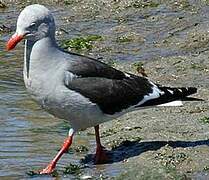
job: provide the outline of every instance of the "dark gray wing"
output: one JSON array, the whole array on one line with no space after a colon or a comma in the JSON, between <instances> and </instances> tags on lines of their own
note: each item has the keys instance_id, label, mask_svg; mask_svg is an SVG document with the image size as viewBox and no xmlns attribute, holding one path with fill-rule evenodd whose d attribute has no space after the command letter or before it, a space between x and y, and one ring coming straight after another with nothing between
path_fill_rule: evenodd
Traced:
<instances>
[{"instance_id":1,"label":"dark gray wing","mask_svg":"<svg viewBox=\"0 0 209 180\"><path fill-rule=\"evenodd\" d=\"M85 77L75 78L67 84L65 84L68 88L77 92L78 92L88 99L92 102L97 104L104 113L109 114L113 114L134 105L136 105L143 99L145 95L147 95L152 92L152 86L147 79L141 77L133 76L133 78L124 78L123 80L103 78L104 77Z\"/></svg>"},{"instance_id":2,"label":"dark gray wing","mask_svg":"<svg viewBox=\"0 0 209 180\"><path fill-rule=\"evenodd\" d=\"M139 107L157 105L173 101L187 96L196 92L196 88L175 88L163 87L159 85L155 85L146 78L137 76L119 71L103 63L91 58L76 54L75 56L76 60L70 62L70 66L68 70L71 74L77 75L75 79L70 76L65 76L64 82L66 87L77 92L81 94L92 102L97 104L104 113L109 114L113 114L127 108L131 106Z\"/></svg>"},{"instance_id":3,"label":"dark gray wing","mask_svg":"<svg viewBox=\"0 0 209 180\"><path fill-rule=\"evenodd\" d=\"M71 53L69 54L74 55L75 60L71 61L68 70L71 74L77 75L77 78L73 78L66 76L65 83L66 87L79 93L86 97L92 102L97 104L103 112L109 114L113 114L129 107L136 104L143 99L144 95L146 95L152 91L152 86L147 79L140 77L135 76L127 73L126 74L92 58L76 54Z\"/></svg>"},{"instance_id":4,"label":"dark gray wing","mask_svg":"<svg viewBox=\"0 0 209 180\"><path fill-rule=\"evenodd\" d=\"M174 88L158 86L159 87L155 86L146 79L142 77L131 75L131 78L126 78L122 80L94 77L74 78L67 84L65 84L68 88L77 92L78 92L91 101L91 102L96 103L105 114L113 114L117 112L121 112L122 110L132 106L136 107L141 107L158 105L177 100L182 99L192 94L196 93L197 89L193 87L185 88Z\"/></svg>"},{"instance_id":5,"label":"dark gray wing","mask_svg":"<svg viewBox=\"0 0 209 180\"><path fill-rule=\"evenodd\" d=\"M75 55L75 60L71 61L70 62L70 66L68 69L70 72L79 76L86 77L103 77L113 79L121 79L125 78L125 74L122 72L113 68L110 66L95 59L77 54L70 53L71 55Z\"/></svg>"}]
</instances>

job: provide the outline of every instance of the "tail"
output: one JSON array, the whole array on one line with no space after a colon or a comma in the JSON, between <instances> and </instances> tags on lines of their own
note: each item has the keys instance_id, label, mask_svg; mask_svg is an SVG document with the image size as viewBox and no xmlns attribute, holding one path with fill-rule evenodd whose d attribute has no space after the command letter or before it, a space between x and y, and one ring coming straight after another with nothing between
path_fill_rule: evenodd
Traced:
<instances>
[{"instance_id":1,"label":"tail","mask_svg":"<svg viewBox=\"0 0 209 180\"><path fill-rule=\"evenodd\" d=\"M164 93L159 97L154 99L149 100L142 105L145 106L151 106L155 105L160 106L178 106L182 105L182 101L193 99L192 100L197 99L195 98L186 97L193 94L195 94L197 92L197 88L193 87L184 87L174 88L170 87L158 86L159 90L160 90ZM201 100L199 99L198 99L196 100Z\"/></svg>"},{"instance_id":2,"label":"tail","mask_svg":"<svg viewBox=\"0 0 209 180\"><path fill-rule=\"evenodd\" d=\"M159 89L160 89L165 93L163 99L165 98L169 101L159 105L157 106L181 106L183 105L182 101L202 101L204 100L192 97L187 97L189 96L196 93L197 92L197 88L193 87L183 87L177 88L163 87L159 87Z\"/></svg>"},{"instance_id":3,"label":"tail","mask_svg":"<svg viewBox=\"0 0 209 180\"><path fill-rule=\"evenodd\" d=\"M188 96L196 93L197 92L197 88L193 87L182 87L178 88L164 87L159 87L159 89L165 93L164 96L165 96L169 99L172 98L172 99L174 98L176 100L182 100Z\"/></svg>"}]
</instances>

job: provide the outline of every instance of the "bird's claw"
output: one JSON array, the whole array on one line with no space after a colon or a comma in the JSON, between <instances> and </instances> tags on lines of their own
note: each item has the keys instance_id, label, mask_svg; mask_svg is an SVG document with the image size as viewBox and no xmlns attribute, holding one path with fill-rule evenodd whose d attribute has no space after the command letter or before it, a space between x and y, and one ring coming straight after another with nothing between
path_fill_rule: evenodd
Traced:
<instances>
[{"instance_id":1,"label":"bird's claw","mask_svg":"<svg viewBox=\"0 0 209 180\"><path fill-rule=\"evenodd\" d=\"M53 173L55 168L56 164L52 163L50 163L47 167L40 171L39 174L49 174Z\"/></svg>"},{"instance_id":2,"label":"bird's claw","mask_svg":"<svg viewBox=\"0 0 209 180\"><path fill-rule=\"evenodd\" d=\"M97 164L101 164L109 162L109 157L107 155L106 151L103 147L98 149L97 149L94 159L94 163Z\"/></svg>"}]
</instances>

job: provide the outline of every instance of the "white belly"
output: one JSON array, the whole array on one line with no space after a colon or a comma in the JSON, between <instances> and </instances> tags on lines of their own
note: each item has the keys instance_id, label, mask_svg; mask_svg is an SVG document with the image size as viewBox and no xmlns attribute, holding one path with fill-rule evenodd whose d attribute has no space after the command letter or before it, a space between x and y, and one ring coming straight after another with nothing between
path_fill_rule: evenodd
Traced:
<instances>
[{"instance_id":1,"label":"white belly","mask_svg":"<svg viewBox=\"0 0 209 180\"><path fill-rule=\"evenodd\" d=\"M49 90L44 90L43 86L41 92L38 87L36 91L34 88L28 87L27 88L33 99L39 103L45 110L56 117L67 120L70 124L75 130L84 129L95 126L109 120L114 119L112 118L114 117L103 114L99 107L94 103L90 102L89 100L78 93L67 88L63 85L56 85L53 89Z\"/></svg>"}]
</instances>

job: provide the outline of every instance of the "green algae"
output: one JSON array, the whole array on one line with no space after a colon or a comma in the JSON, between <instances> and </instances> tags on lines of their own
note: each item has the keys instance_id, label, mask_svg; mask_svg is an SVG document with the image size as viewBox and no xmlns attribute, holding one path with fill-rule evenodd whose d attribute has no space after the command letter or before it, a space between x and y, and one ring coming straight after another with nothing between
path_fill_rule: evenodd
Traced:
<instances>
[{"instance_id":1,"label":"green algae","mask_svg":"<svg viewBox=\"0 0 209 180\"><path fill-rule=\"evenodd\" d=\"M132 3L132 7L137 8L152 8L160 6L158 5L160 4L152 1L147 0L149 1L142 1L136 0L136 1Z\"/></svg>"},{"instance_id":2,"label":"green algae","mask_svg":"<svg viewBox=\"0 0 209 180\"><path fill-rule=\"evenodd\" d=\"M204 124L209 124L209 117L205 116L203 118L199 119L200 122Z\"/></svg>"},{"instance_id":3,"label":"green algae","mask_svg":"<svg viewBox=\"0 0 209 180\"><path fill-rule=\"evenodd\" d=\"M82 167L78 165L74 164L68 164L70 165L66 166L63 172L63 174L77 174L78 175L81 171L81 169Z\"/></svg>"},{"instance_id":4,"label":"green algae","mask_svg":"<svg viewBox=\"0 0 209 180\"><path fill-rule=\"evenodd\" d=\"M93 47L93 42L97 41L101 41L103 39L102 36L98 35L90 35L83 37L79 37L72 39L63 41L61 44L61 46L65 49L71 48L77 50L77 51L82 50L91 50Z\"/></svg>"}]
</instances>

